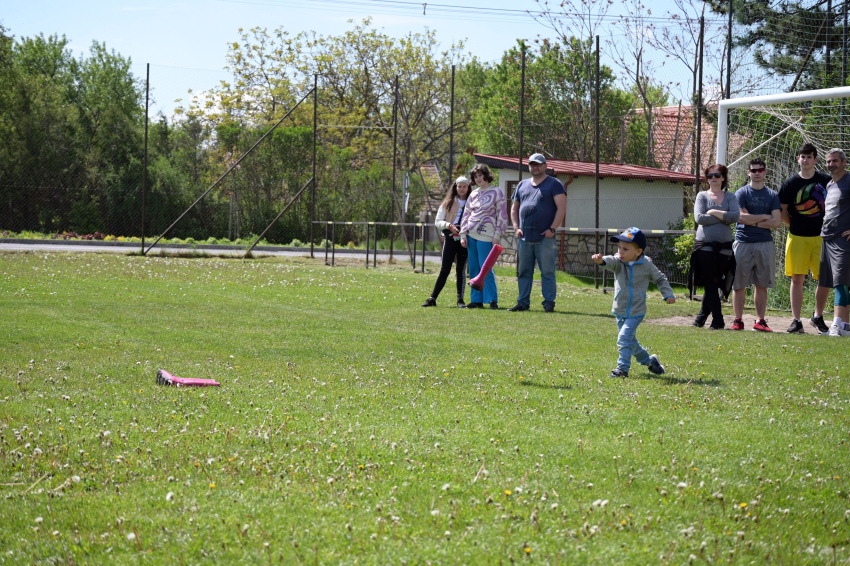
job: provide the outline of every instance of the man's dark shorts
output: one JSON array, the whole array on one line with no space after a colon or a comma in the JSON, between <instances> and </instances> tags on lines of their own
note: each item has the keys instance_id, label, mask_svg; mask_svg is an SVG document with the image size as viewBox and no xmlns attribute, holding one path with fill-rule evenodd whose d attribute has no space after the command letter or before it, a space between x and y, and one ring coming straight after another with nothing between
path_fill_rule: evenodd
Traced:
<instances>
[{"instance_id":1,"label":"man's dark shorts","mask_svg":"<svg viewBox=\"0 0 850 566\"><path fill-rule=\"evenodd\" d=\"M833 288L839 285L850 285L850 243L843 237L839 236L828 240L824 240L822 246L820 269L820 277L818 284L822 287Z\"/></svg>"}]
</instances>

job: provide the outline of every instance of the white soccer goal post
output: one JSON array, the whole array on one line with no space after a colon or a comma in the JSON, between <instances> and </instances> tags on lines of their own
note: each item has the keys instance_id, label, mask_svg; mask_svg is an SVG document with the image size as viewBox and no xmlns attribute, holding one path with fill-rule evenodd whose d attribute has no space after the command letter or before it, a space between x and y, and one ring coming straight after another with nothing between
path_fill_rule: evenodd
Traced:
<instances>
[{"instance_id":1,"label":"white soccer goal post","mask_svg":"<svg viewBox=\"0 0 850 566\"><path fill-rule=\"evenodd\" d=\"M850 141L850 87L833 88L723 100L718 103L716 162L728 167L729 188L734 190L748 183L747 171L751 158L762 158L767 166L766 185L774 190L779 190L785 180L799 170L797 159L799 150L804 143L811 143L816 147L819 159L818 169L825 171L825 156L828 150L835 147L847 150ZM784 256L787 230L784 226L773 232L776 248L777 282L788 280L784 275ZM789 309L787 286L779 285L768 293L768 304L771 309ZM809 301L813 301L815 282L809 279L806 292Z\"/></svg>"},{"instance_id":2,"label":"white soccer goal post","mask_svg":"<svg viewBox=\"0 0 850 566\"><path fill-rule=\"evenodd\" d=\"M796 134L793 139L813 143L822 152L831 147L840 147L845 140L850 141L850 120L846 119L846 113L850 111L850 101L845 109L844 100L850 96L850 87L834 88L720 100L718 107L718 116L716 162L729 166L758 151L789 132ZM736 109L751 109L755 112L748 116L747 124L739 123L740 128L730 127L730 111ZM758 111L774 118L759 124Z\"/></svg>"}]
</instances>

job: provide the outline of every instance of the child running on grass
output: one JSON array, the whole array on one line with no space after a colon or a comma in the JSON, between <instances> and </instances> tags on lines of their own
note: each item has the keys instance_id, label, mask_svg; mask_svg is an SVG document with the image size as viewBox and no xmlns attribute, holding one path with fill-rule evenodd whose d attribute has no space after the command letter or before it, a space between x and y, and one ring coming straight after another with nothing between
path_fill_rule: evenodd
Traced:
<instances>
[{"instance_id":1,"label":"child running on grass","mask_svg":"<svg viewBox=\"0 0 850 566\"><path fill-rule=\"evenodd\" d=\"M613 256L592 255L592 259L599 265L615 274L615 293L612 311L616 316L619 332L617 342L619 353L617 366L608 377L628 377L632 354L643 365L648 366L649 372L660 375L666 372L656 355L650 355L639 343L636 337L636 331L646 312L646 295L649 283L655 283L668 304L676 303L672 289L666 277L643 253L646 246L646 237L640 229L633 227L616 236L612 236L609 241L618 243L618 253Z\"/></svg>"}]
</instances>

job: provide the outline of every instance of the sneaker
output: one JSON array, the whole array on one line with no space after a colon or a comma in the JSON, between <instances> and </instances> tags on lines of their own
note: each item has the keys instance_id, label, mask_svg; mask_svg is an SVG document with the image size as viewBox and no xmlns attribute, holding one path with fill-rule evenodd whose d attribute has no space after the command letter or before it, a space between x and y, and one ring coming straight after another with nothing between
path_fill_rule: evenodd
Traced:
<instances>
[{"instance_id":1,"label":"sneaker","mask_svg":"<svg viewBox=\"0 0 850 566\"><path fill-rule=\"evenodd\" d=\"M661 365L659 360L656 355L650 355L650 362L648 366L648 370L654 374L659 375L663 375L665 372L665 368Z\"/></svg>"},{"instance_id":2,"label":"sneaker","mask_svg":"<svg viewBox=\"0 0 850 566\"><path fill-rule=\"evenodd\" d=\"M830 327L828 333L829 336L850 336L850 330L845 330L837 325L838 324L833 323Z\"/></svg>"},{"instance_id":3,"label":"sneaker","mask_svg":"<svg viewBox=\"0 0 850 566\"><path fill-rule=\"evenodd\" d=\"M555 306L552 304L547 304L545 305L544 306L544 312L549 313L555 312Z\"/></svg>"},{"instance_id":4,"label":"sneaker","mask_svg":"<svg viewBox=\"0 0 850 566\"><path fill-rule=\"evenodd\" d=\"M426 302L420 306L425 307L432 307L437 306L436 299L432 298L434 297L430 297L425 301Z\"/></svg>"},{"instance_id":5,"label":"sneaker","mask_svg":"<svg viewBox=\"0 0 850 566\"><path fill-rule=\"evenodd\" d=\"M795 319L788 328L786 332L789 333L798 333L803 334L804 332L803 326L801 321Z\"/></svg>"},{"instance_id":6,"label":"sneaker","mask_svg":"<svg viewBox=\"0 0 850 566\"><path fill-rule=\"evenodd\" d=\"M468 309L479 309L483 308L483 304L481 303L475 302L471 302L465 307Z\"/></svg>"},{"instance_id":7,"label":"sneaker","mask_svg":"<svg viewBox=\"0 0 850 566\"><path fill-rule=\"evenodd\" d=\"M755 322L753 326L753 330L757 331L766 332L772 332L772 329L770 329L765 319L760 319Z\"/></svg>"},{"instance_id":8,"label":"sneaker","mask_svg":"<svg viewBox=\"0 0 850 566\"><path fill-rule=\"evenodd\" d=\"M460 308L466 308L466 304L462 298L457 300L457 307Z\"/></svg>"},{"instance_id":9,"label":"sneaker","mask_svg":"<svg viewBox=\"0 0 850 566\"><path fill-rule=\"evenodd\" d=\"M492 301L491 303L490 301L489 308L492 310L499 310L499 307L497 302L496 301Z\"/></svg>"},{"instance_id":10,"label":"sneaker","mask_svg":"<svg viewBox=\"0 0 850 566\"><path fill-rule=\"evenodd\" d=\"M510 312L518 312L527 311L531 308L528 306L524 305L518 303L518 304L514 305L514 306L507 309Z\"/></svg>"},{"instance_id":11,"label":"sneaker","mask_svg":"<svg viewBox=\"0 0 850 566\"><path fill-rule=\"evenodd\" d=\"M627 378L629 373L618 368L613 369L608 377L617 378Z\"/></svg>"},{"instance_id":12,"label":"sneaker","mask_svg":"<svg viewBox=\"0 0 850 566\"><path fill-rule=\"evenodd\" d=\"M816 328L821 334L828 334L830 329L825 323L822 314L821 316L817 316L813 315L810 319L810 324Z\"/></svg>"},{"instance_id":13,"label":"sneaker","mask_svg":"<svg viewBox=\"0 0 850 566\"><path fill-rule=\"evenodd\" d=\"M732 326L731 326L730 330L744 330L744 325L742 319L738 318L736 318L733 322Z\"/></svg>"},{"instance_id":14,"label":"sneaker","mask_svg":"<svg viewBox=\"0 0 850 566\"><path fill-rule=\"evenodd\" d=\"M708 316L707 314L703 314L699 313L696 317L692 324L692 326L700 328L704 327L706 321L707 321Z\"/></svg>"},{"instance_id":15,"label":"sneaker","mask_svg":"<svg viewBox=\"0 0 850 566\"><path fill-rule=\"evenodd\" d=\"M713 320L709 327L710 330L721 330L725 329L725 323L723 319L718 320L720 321L714 320Z\"/></svg>"}]
</instances>

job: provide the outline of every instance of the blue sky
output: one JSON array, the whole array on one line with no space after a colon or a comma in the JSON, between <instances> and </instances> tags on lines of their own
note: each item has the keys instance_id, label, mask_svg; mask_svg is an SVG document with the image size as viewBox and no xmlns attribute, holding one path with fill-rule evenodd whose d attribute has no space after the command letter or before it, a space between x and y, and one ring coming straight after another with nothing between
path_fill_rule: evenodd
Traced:
<instances>
[{"instance_id":1,"label":"blue sky","mask_svg":"<svg viewBox=\"0 0 850 566\"><path fill-rule=\"evenodd\" d=\"M238 29L262 26L272 29L282 25L292 33L314 30L325 35L338 34L350 28L346 20L372 16L376 26L395 36L429 28L437 30L441 42L445 47L458 39L468 39L468 49L483 60L495 60L520 37L533 38L547 30L523 14L479 15L473 20L458 12L434 7L423 16L421 3L410 6L382 5L365 2L331 2L307 0L192 0L177 2L162 0L74 0L38 0L6 3L0 20L16 37L55 33L67 35L75 52L85 51L93 40L102 41L139 65L144 63L215 70L223 68L228 43L239 39ZM505 0L442 0L447 4L464 4L517 10L536 7L531 0L509 2Z\"/></svg>"},{"instance_id":2,"label":"blue sky","mask_svg":"<svg viewBox=\"0 0 850 566\"><path fill-rule=\"evenodd\" d=\"M239 40L239 28L262 26L272 29L282 25L292 34L314 30L324 35L337 35L351 28L349 21L372 17L375 26L394 36L434 29L442 46L447 48L454 40L465 39L467 50L483 61L495 61L520 38L552 37L553 33L528 15L515 11L540 9L534 0L445 0L425 7L418 1L406 5L385 0L188 0L176 2L164 0L38 0L6 3L0 21L17 37L56 33L67 37L76 55L86 51L93 40L105 42L107 46L132 59L137 76L144 77L145 62L152 65L151 83L161 104L167 107L176 98L185 97L187 89L203 90L228 77L223 70L228 43ZM450 9L447 5L475 6L507 10L499 13L474 13L461 9ZM672 0L657 0L652 5L653 16L663 16L666 9L672 7ZM624 13L625 5L618 2L611 7L610 14Z\"/></svg>"}]
</instances>

